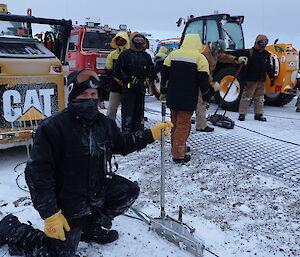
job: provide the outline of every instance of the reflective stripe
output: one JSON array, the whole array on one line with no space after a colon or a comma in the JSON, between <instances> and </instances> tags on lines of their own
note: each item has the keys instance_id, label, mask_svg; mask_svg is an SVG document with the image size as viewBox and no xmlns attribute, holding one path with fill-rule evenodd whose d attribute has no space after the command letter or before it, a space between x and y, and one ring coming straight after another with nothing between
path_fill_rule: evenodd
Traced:
<instances>
[{"instance_id":1,"label":"reflective stripe","mask_svg":"<svg viewBox=\"0 0 300 257\"><path fill-rule=\"evenodd\" d=\"M193 59L191 59L180 57L175 57L170 60L172 61L181 61L191 63L195 63L196 65L197 61Z\"/></svg>"}]
</instances>

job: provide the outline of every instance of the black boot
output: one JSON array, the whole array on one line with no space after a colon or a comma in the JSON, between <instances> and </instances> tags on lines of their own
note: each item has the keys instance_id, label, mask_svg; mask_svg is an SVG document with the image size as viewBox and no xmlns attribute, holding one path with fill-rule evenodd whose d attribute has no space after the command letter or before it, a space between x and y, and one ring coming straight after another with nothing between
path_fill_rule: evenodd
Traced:
<instances>
[{"instance_id":1,"label":"black boot","mask_svg":"<svg viewBox=\"0 0 300 257\"><path fill-rule=\"evenodd\" d=\"M6 216L0 221L0 246L2 246L9 243L9 239L12 232L16 230L21 224L16 216L10 214Z\"/></svg>"},{"instance_id":2,"label":"black boot","mask_svg":"<svg viewBox=\"0 0 300 257\"><path fill-rule=\"evenodd\" d=\"M29 225L21 223L16 216L9 214L3 218L0 222L0 246L8 244L9 250L9 254L13 256L16 255L22 255L34 257L38 257L47 256L51 257L56 256L50 249L48 242L47 237L42 231L35 229Z\"/></svg>"},{"instance_id":3,"label":"black boot","mask_svg":"<svg viewBox=\"0 0 300 257\"><path fill-rule=\"evenodd\" d=\"M255 120L262 121L267 121L266 117L263 116L263 114L255 114L254 117Z\"/></svg>"},{"instance_id":4,"label":"black boot","mask_svg":"<svg viewBox=\"0 0 300 257\"><path fill-rule=\"evenodd\" d=\"M176 163L180 164L189 162L191 160L191 156L189 155L185 155L184 158L173 158L173 161Z\"/></svg>"},{"instance_id":5,"label":"black boot","mask_svg":"<svg viewBox=\"0 0 300 257\"><path fill-rule=\"evenodd\" d=\"M196 131L205 132L213 132L214 130L214 128L207 126L203 129L196 129Z\"/></svg>"},{"instance_id":6,"label":"black boot","mask_svg":"<svg viewBox=\"0 0 300 257\"><path fill-rule=\"evenodd\" d=\"M238 120L241 121L245 121L245 114L239 114Z\"/></svg>"},{"instance_id":7,"label":"black boot","mask_svg":"<svg viewBox=\"0 0 300 257\"><path fill-rule=\"evenodd\" d=\"M118 232L115 230L106 229L106 228L99 226L95 226L89 230L84 231L81 236L81 241L87 242L95 242L99 244L103 244L110 243L118 239Z\"/></svg>"}]
</instances>

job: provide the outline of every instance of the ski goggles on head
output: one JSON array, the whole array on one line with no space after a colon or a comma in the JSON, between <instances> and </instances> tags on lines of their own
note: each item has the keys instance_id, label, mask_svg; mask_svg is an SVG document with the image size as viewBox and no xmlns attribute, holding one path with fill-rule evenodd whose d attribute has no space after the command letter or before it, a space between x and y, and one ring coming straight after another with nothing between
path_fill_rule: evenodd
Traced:
<instances>
[{"instance_id":1,"label":"ski goggles on head","mask_svg":"<svg viewBox=\"0 0 300 257\"><path fill-rule=\"evenodd\" d=\"M99 80L98 80L93 76L88 76L90 77L86 80L82 82L77 84L78 87L87 89L88 88L92 88L97 89L101 87L101 84Z\"/></svg>"},{"instance_id":2,"label":"ski goggles on head","mask_svg":"<svg viewBox=\"0 0 300 257\"><path fill-rule=\"evenodd\" d=\"M98 80L93 76L90 75L87 79L79 83L74 82L69 84L68 86L69 96L69 100L74 98L79 95L87 89L91 88L96 89L97 89L99 97L101 97L103 93L103 87L99 80Z\"/></svg>"}]
</instances>

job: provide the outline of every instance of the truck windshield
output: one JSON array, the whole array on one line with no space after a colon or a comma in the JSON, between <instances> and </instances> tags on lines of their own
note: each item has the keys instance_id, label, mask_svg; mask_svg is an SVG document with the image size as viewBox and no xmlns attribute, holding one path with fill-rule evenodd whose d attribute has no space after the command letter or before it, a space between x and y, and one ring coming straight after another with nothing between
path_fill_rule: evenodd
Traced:
<instances>
[{"instance_id":1,"label":"truck windshield","mask_svg":"<svg viewBox=\"0 0 300 257\"><path fill-rule=\"evenodd\" d=\"M110 45L111 41L115 35L116 34L111 34L95 32L86 32L84 35L83 45L83 49L109 50L111 50L112 49Z\"/></svg>"},{"instance_id":2,"label":"truck windshield","mask_svg":"<svg viewBox=\"0 0 300 257\"><path fill-rule=\"evenodd\" d=\"M222 28L224 39L225 42L227 47L225 48L230 49L237 50L244 49L244 45L243 34L241 25L235 22L226 22L222 24Z\"/></svg>"},{"instance_id":3,"label":"truck windshield","mask_svg":"<svg viewBox=\"0 0 300 257\"><path fill-rule=\"evenodd\" d=\"M20 37L30 37L28 28L22 23L21 22L5 21L0 21L0 36L5 37L5 36Z\"/></svg>"},{"instance_id":4,"label":"truck windshield","mask_svg":"<svg viewBox=\"0 0 300 257\"><path fill-rule=\"evenodd\" d=\"M157 54L160 48L163 46L167 48L169 52L173 50L178 49L179 45L179 41L178 43L163 44L159 44L157 47L155 54Z\"/></svg>"},{"instance_id":5,"label":"truck windshield","mask_svg":"<svg viewBox=\"0 0 300 257\"><path fill-rule=\"evenodd\" d=\"M0 37L0 57L24 58L53 58L54 54L50 51L42 44L32 39L24 40L26 39L18 39L4 38L6 39Z\"/></svg>"}]
</instances>

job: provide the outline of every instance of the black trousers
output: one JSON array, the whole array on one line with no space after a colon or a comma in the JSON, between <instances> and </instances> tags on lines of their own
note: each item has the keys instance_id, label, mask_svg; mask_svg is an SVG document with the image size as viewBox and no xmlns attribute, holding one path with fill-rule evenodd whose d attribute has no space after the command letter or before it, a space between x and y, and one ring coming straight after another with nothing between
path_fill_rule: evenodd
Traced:
<instances>
[{"instance_id":1,"label":"black trousers","mask_svg":"<svg viewBox=\"0 0 300 257\"><path fill-rule=\"evenodd\" d=\"M135 132L141 129L141 123L144 117L144 113L145 97L146 88L142 85L138 86L130 91L126 91L122 92L122 96L121 103L122 105L121 110L122 120L121 125L123 133L124 132Z\"/></svg>"},{"instance_id":2,"label":"black trousers","mask_svg":"<svg viewBox=\"0 0 300 257\"><path fill-rule=\"evenodd\" d=\"M66 241L57 240L48 237L42 232L27 225L23 224L15 230L8 243L10 255L24 255L27 257L74 257L76 253L77 249L82 233L93 233L95 230L95 226L108 225L103 223L103 221L107 222L107 219L112 219L117 216L123 214L134 202L138 196L139 190L137 183L128 180L120 176L115 175L106 184L103 197L103 207L92 207L92 215L77 219L67 220L71 228L70 232L66 232Z\"/></svg>"}]
</instances>

